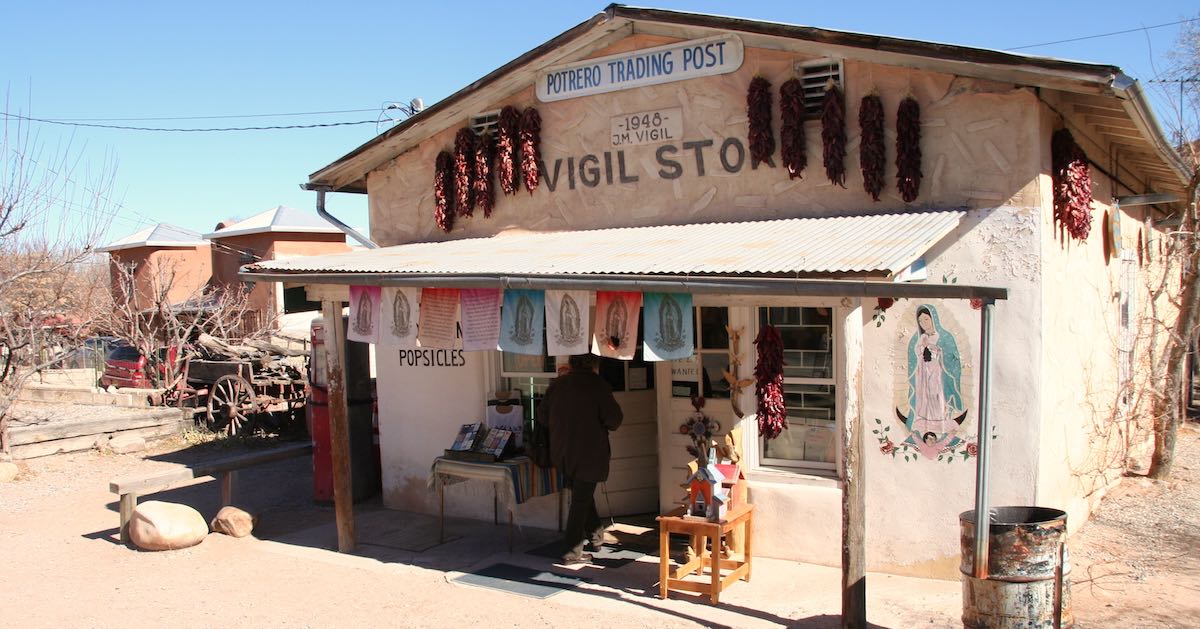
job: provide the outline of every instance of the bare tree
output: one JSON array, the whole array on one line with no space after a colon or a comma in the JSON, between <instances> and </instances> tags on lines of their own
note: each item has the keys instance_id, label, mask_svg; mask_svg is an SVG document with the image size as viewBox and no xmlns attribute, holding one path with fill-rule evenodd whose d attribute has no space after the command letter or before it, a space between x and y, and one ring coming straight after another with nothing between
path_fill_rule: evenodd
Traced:
<instances>
[{"instance_id":1,"label":"bare tree","mask_svg":"<svg viewBox=\"0 0 1200 629\"><path fill-rule=\"evenodd\" d=\"M87 326L86 307L79 308L79 286L71 279L88 265L94 245L111 215L109 195L116 167L109 161L96 171L83 162L82 153L68 143L49 152L20 120L4 116L0 152L0 451L9 452L8 421L12 403L27 379L56 358L51 350L68 342Z\"/></svg>"},{"instance_id":2,"label":"bare tree","mask_svg":"<svg viewBox=\"0 0 1200 629\"><path fill-rule=\"evenodd\" d=\"M179 270L175 261L157 262L145 261L149 268L138 268L130 264L115 264L111 266L113 293L112 303L98 323L115 336L133 346L147 359L146 376L155 388L169 388L175 385L181 376L180 371L193 343L202 333L226 339L261 336L271 329L271 321L263 321L250 306L247 293L240 285L220 286L210 284L192 293L182 300L171 300Z\"/></svg>"},{"instance_id":3,"label":"bare tree","mask_svg":"<svg viewBox=\"0 0 1200 629\"><path fill-rule=\"evenodd\" d=\"M1169 234L1162 273L1151 292L1151 309L1164 299L1170 313L1151 312L1151 332L1147 347L1151 356L1151 389L1146 397L1154 434L1154 445L1148 475L1153 478L1165 478L1171 474L1178 426L1185 420L1189 391L1185 392L1187 358L1194 348L1200 323L1200 219L1197 214L1197 194L1200 182L1200 131L1193 120L1200 109L1200 26L1192 21L1183 26L1176 47L1170 55L1172 66L1165 75L1170 78L1157 80L1156 85L1163 88L1165 100L1177 109L1173 118L1178 150L1190 169L1178 229Z\"/></svg>"}]
</instances>

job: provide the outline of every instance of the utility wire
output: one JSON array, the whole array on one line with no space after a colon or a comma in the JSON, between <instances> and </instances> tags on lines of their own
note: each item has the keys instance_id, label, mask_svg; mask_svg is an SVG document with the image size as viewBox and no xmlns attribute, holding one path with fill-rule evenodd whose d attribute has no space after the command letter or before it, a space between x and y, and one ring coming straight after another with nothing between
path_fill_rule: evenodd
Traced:
<instances>
[{"instance_id":1,"label":"utility wire","mask_svg":"<svg viewBox=\"0 0 1200 629\"><path fill-rule=\"evenodd\" d=\"M302 129L333 127L369 124L377 124L376 120L308 124L304 125L286 125L247 127L206 128L172 128L142 127L74 122L28 117L7 112L0 112L0 116L5 116L27 121L66 126L159 132L225 132L271 130Z\"/></svg>"},{"instance_id":2,"label":"utility wire","mask_svg":"<svg viewBox=\"0 0 1200 629\"><path fill-rule=\"evenodd\" d=\"M114 122L147 121L197 120L212 119L226 119L249 118L278 117L335 114L348 113L376 112L378 108L363 109L335 110L324 111L277 113L251 114L210 115L196 116L160 117L99 118L67 118L57 117L51 119L63 122Z\"/></svg>"},{"instance_id":3,"label":"utility wire","mask_svg":"<svg viewBox=\"0 0 1200 629\"><path fill-rule=\"evenodd\" d=\"M1131 33L1194 22L1200 20L1200 18L1190 18L1172 22L1106 33L1042 43L1021 46L1004 49L1008 51L1021 50L1025 49L1086 40L1107 37L1115 35Z\"/></svg>"}]
</instances>

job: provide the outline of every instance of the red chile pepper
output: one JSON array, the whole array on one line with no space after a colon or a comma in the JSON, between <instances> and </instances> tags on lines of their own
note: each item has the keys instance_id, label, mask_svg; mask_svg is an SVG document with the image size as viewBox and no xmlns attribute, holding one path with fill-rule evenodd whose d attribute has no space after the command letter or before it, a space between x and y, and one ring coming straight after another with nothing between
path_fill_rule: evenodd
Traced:
<instances>
[{"instance_id":1,"label":"red chile pepper","mask_svg":"<svg viewBox=\"0 0 1200 629\"><path fill-rule=\"evenodd\" d=\"M792 78L782 84L780 90L781 128L781 156L783 165L788 171L789 179L800 178L807 163L805 129L804 130L805 115L802 84L798 79Z\"/></svg>"},{"instance_id":2,"label":"red chile pepper","mask_svg":"<svg viewBox=\"0 0 1200 629\"><path fill-rule=\"evenodd\" d=\"M453 206L454 188L453 156L448 151L441 151L436 158L434 181L435 219L438 228L445 232L451 231L453 225L455 214Z\"/></svg>"},{"instance_id":3,"label":"red chile pepper","mask_svg":"<svg viewBox=\"0 0 1200 629\"><path fill-rule=\"evenodd\" d=\"M498 118L496 147L498 162L499 177L501 188L505 195L512 195L519 189L520 181L520 149L519 139L521 115L514 106L505 106L501 111Z\"/></svg>"},{"instance_id":4,"label":"red chile pepper","mask_svg":"<svg viewBox=\"0 0 1200 629\"><path fill-rule=\"evenodd\" d=\"M531 196L538 186L540 175L539 163L540 159L540 140L541 120L537 110L532 107L527 107L522 115L520 125L520 146L521 160L520 165L524 178L525 185Z\"/></svg>"}]
</instances>

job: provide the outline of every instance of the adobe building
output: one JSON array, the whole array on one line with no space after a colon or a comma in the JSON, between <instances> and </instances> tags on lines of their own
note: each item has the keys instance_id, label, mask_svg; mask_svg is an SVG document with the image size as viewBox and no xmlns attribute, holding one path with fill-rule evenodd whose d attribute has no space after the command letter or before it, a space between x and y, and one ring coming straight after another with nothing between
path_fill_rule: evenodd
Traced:
<instances>
[{"instance_id":1,"label":"adobe building","mask_svg":"<svg viewBox=\"0 0 1200 629\"><path fill-rule=\"evenodd\" d=\"M344 233L325 220L311 213L280 205L241 221L219 224L215 230L202 236L211 243L213 284L220 286L242 286L249 291L249 308L261 317L260 321L266 321L277 315L316 309L317 305L307 303L302 290L286 291L282 283L268 282L245 282L237 276L239 268L243 265L265 260L283 260L292 258L350 251Z\"/></svg>"},{"instance_id":2,"label":"adobe building","mask_svg":"<svg viewBox=\"0 0 1200 629\"><path fill-rule=\"evenodd\" d=\"M156 294L163 290L169 304L178 304L198 295L209 281L212 271L209 243L196 232L165 223L160 223L124 237L96 250L109 253L111 290L114 299L124 300L129 298L122 283L123 274L131 272L134 307L138 310L153 307Z\"/></svg>"},{"instance_id":3,"label":"adobe building","mask_svg":"<svg viewBox=\"0 0 1200 629\"><path fill-rule=\"evenodd\" d=\"M1164 136L1137 82L1116 67L775 23L615 5L481 78L461 77L465 87L310 175L310 189L368 194L373 249L318 258L238 257L246 281L285 281L340 309L352 286L380 286L385 299L401 289L482 288L585 291L591 306L604 290L664 295L686 307L695 335L692 356L675 361L606 361L605 371L625 412L625 424L612 435L613 471L596 505L614 515L661 512L679 503L689 457L681 430L698 392L723 435L737 428L758 555L839 565L844 517L864 528L867 569L955 579L959 560L958 514L974 507L976 460L984 447L991 452L991 504L1063 508L1074 531L1122 471L1127 447L1147 435L1124 401L1139 359L1132 344L1147 308L1146 284L1161 264L1162 220L1179 210L1186 170ZM492 391L520 389L530 409L566 357L424 346L401 349L381 340L377 360L384 501L391 508L437 513L437 498L426 488L431 464L453 441L461 423L480 420ZM456 139L464 128L492 138L514 111L526 120L524 140L539 153L513 157L519 172L539 171L509 196L501 188L503 155L492 164L495 208L458 212L452 196ZM753 374L758 358L754 341L768 325L780 334L787 427L776 438L758 418ZM447 514L492 519L492 485L474 480L446 488ZM1092 199L1055 200L1056 160L1077 165L1068 177L1090 176ZM556 501L543 496L516 509L519 524L554 528ZM639 320L660 325L672 317L646 303ZM986 384L991 408L979 402Z\"/></svg>"}]
</instances>

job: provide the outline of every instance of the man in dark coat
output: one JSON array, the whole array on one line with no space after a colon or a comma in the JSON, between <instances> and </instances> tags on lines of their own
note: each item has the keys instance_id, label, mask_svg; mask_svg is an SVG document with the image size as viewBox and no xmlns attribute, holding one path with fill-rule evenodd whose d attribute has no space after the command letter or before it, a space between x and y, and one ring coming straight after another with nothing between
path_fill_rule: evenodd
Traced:
<instances>
[{"instance_id":1,"label":"man in dark coat","mask_svg":"<svg viewBox=\"0 0 1200 629\"><path fill-rule=\"evenodd\" d=\"M570 356L569 362L570 370L557 378L550 384L537 410L536 418L538 422L549 426L552 462L565 476L572 493L565 533L563 562L568 563L586 562L591 558L582 551L588 542L596 549L602 541L603 530L595 505L594 494L597 484L608 479L611 451L608 433L619 428L624 415L613 395L611 387L597 372L600 360L592 354Z\"/></svg>"}]
</instances>

